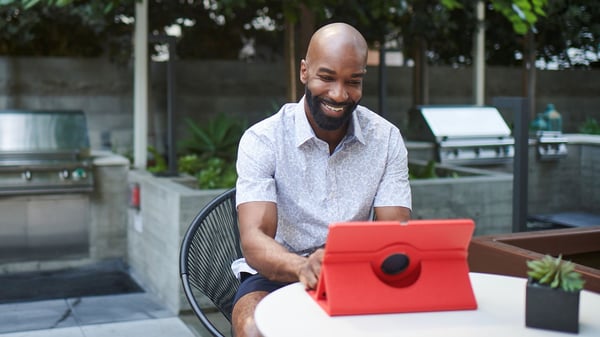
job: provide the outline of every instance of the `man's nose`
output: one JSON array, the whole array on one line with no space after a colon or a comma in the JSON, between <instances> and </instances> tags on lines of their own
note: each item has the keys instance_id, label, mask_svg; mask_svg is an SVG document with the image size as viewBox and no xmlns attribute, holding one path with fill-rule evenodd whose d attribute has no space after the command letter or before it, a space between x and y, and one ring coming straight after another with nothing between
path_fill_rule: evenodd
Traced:
<instances>
[{"instance_id":1,"label":"man's nose","mask_svg":"<svg viewBox=\"0 0 600 337\"><path fill-rule=\"evenodd\" d=\"M343 84L339 83L334 83L336 84L333 84L329 92L329 94L330 98L336 102L340 103L345 102L347 101L349 96Z\"/></svg>"}]
</instances>

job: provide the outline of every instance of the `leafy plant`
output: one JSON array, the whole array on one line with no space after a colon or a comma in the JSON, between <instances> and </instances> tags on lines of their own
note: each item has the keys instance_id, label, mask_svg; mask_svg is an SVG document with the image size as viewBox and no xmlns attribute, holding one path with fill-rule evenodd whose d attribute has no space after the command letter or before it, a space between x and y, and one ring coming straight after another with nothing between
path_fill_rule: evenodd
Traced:
<instances>
[{"instance_id":1,"label":"leafy plant","mask_svg":"<svg viewBox=\"0 0 600 337\"><path fill-rule=\"evenodd\" d=\"M228 117L223 114L219 114L201 126L190 119L186 120L190 133L190 138L180 142L180 152L186 153L178 158L178 170L192 175L197 178L199 188L210 189L234 187L237 177L235 166L238 144L247 125L245 121Z\"/></svg>"},{"instance_id":2,"label":"leafy plant","mask_svg":"<svg viewBox=\"0 0 600 337\"><path fill-rule=\"evenodd\" d=\"M195 154L190 154L179 157L178 162L178 171L184 173L191 174L189 175L194 175L201 170L203 166L202 162L199 157Z\"/></svg>"},{"instance_id":3,"label":"leafy plant","mask_svg":"<svg viewBox=\"0 0 600 337\"><path fill-rule=\"evenodd\" d=\"M147 149L148 151L151 155L153 159L153 164L147 167L147 171L153 173L158 173L163 172L167 170L167 164L165 158L159 153L157 149L152 146L148 146Z\"/></svg>"},{"instance_id":4,"label":"leafy plant","mask_svg":"<svg viewBox=\"0 0 600 337\"><path fill-rule=\"evenodd\" d=\"M438 178L438 176L436 172L435 161L431 160L430 159L425 166L419 169L413 166L410 167L409 172L409 179L429 179Z\"/></svg>"},{"instance_id":5,"label":"leafy plant","mask_svg":"<svg viewBox=\"0 0 600 337\"><path fill-rule=\"evenodd\" d=\"M562 255L559 255L557 259L549 255L545 255L542 259L527 261L528 270L527 274L534 282L542 285L546 285L552 288L560 288L566 291L570 291L572 292L582 290L585 282L579 272L575 271L575 265L570 261L562 260Z\"/></svg>"},{"instance_id":6,"label":"leafy plant","mask_svg":"<svg viewBox=\"0 0 600 337\"><path fill-rule=\"evenodd\" d=\"M592 118L587 118L585 122L581 125L579 129L580 133L587 134L593 134L600 135L600 125L596 119Z\"/></svg>"},{"instance_id":7,"label":"leafy plant","mask_svg":"<svg viewBox=\"0 0 600 337\"><path fill-rule=\"evenodd\" d=\"M219 158L212 158L207 161L205 166L196 175L198 182L199 188L206 189L211 189L233 187L235 184L237 178L237 174L235 169L235 165L230 164Z\"/></svg>"},{"instance_id":8,"label":"leafy plant","mask_svg":"<svg viewBox=\"0 0 600 337\"><path fill-rule=\"evenodd\" d=\"M190 119L185 119L191 133L190 138L180 142L179 146L180 150L186 153L198 155L201 158L210 158L215 157L222 158L227 161L233 161L237 153L237 147L242 134L247 125L245 121L229 117L223 114L220 114L209 120L202 126Z\"/></svg>"}]
</instances>

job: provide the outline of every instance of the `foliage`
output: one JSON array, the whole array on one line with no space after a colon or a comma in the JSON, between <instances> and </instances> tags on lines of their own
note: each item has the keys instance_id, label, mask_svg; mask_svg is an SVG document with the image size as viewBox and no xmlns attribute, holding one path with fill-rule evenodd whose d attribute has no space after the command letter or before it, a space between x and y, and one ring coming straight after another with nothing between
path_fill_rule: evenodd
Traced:
<instances>
[{"instance_id":1,"label":"foliage","mask_svg":"<svg viewBox=\"0 0 600 337\"><path fill-rule=\"evenodd\" d=\"M545 12L543 8L547 5L548 0L497 0L493 2L493 8L505 16L510 22L514 30L519 34L524 35L533 27L534 27L539 17L545 16Z\"/></svg>"},{"instance_id":2,"label":"foliage","mask_svg":"<svg viewBox=\"0 0 600 337\"><path fill-rule=\"evenodd\" d=\"M147 149L150 154L151 154L152 158L152 165L151 165L147 167L147 171L151 172L152 173L158 173L165 172L167 169L167 164L165 158L159 153L157 149L149 145Z\"/></svg>"},{"instance_id":3,"label":"foliage","mask_svg":"<svg viewBox=\"0 0 600 337\"><path fill-rule=\"evenodd\" d=\"M237 147L242 134L246 127L246 121L230 118L223 114L219 114L201 126L189 119L186 120L190 131L190 137L180 143L180 152L185 153L178 158L178 168L180 172L191 174L197 178L199 187L209 189L233 187L237 178L235 167L235 162L237 154Z\"/></svg>"},{"instance_id":4,"label":"foliage","mask_svg":"<svg viewBox=\"0 0 600 337\"><path fill-rule=\"evenodd\" d=\"M585 53L598 56L600 49L600 2L583 0L554 0L549 2L547 9L547 16L541 19L537 26L536 42L539 56L548 62L553 61L559 61L562 68L577 66L592 66L592 62L586 59ZM577 49L579 53L572 53Z\"/></svg>"},{"instance_id":5,"label":"foliage","mask_svg":"<svg viewBox=\"0 0 600 337\"><path fill-rule=\"evenodd\" d=\"M578 67L593 67L599 62L594 60L600 51L600 23L600 2L583 0L551 0L544 9L547 15L539 17L535 25L535 40L536 56L547 64L551 62L557 64L559 69ZM507 30L508 26L504 17L493 11L486 11L486 26L491 28L486 29L486 47L488 64L495 65L517 64L521 61L514 54L523 54L523 46L524 42L522 37L510 34Z\"/></svg>"},{"instance_id":6,"label":"foliage","mask_svg":"<svg viewBox=\"0 0 600 337\"><path fill-rule=\"evenodd\" d=\"M536 283L549 286L552 288L560 288L566 291L578 291L582 289L585 282L579 272L575 271L575 265L570 261L566 261L562 260L562 254L557 259L549 255L545 255L543 258L536 260L531 260L527 261L528 270L527 275Z\"/></svg>"},{"instance_id":7,"label":"foliage","mask_svg":"<svg viewBox=\"0 0 600 337\"><path fill-rule=\"evenodd\" d=\"M596 119L592 118L587 118L585 122L580 126L579 131L581 133L585 134L589 134L600 135L600 124Z\"/></svg>"},{"instance_id":8,"label":"foliage","mask_svg":"<svg viewBox=\"0 0 600 337\"><path fill-rule=\"evenodd\" d=\"M246 121L229 117L224 114L219 114L207 121L201 126L189 118L185 120L188 126L190 133L190 137L179 144L180 151L189 154L196 154L202 159L216 157L224 159L226 161L233 161L237 153L237 146L243 132L247 125Z\"/></svg>"},{"instance_id":9,"label":"foliage","mask_svg":"<svg viewBox=\"0 0 600 337\"><path fill-rule=\"evenodd\" d=\"M263 50L262 55L282 55L282 32L286 22L298 22L303 8L315 14L317 26L333 20L352 23L363 32L372 45L380 43L384 38L400 40L406 55L412 55L414 37L423 37L432 42L432 51L441 56L458 49L466 56L470 55L470 32L473 25L472 0L384 0L380 1L304 0L277 1L273 0L225 0L203 1L197 0L179 1L148 0L149 28L154 35L164 33L166 28L174 24L181 26L182 35L177 44L178 56L182 58L236 58L245 38L254 37L257 50ZM0 13L7 18L6 29L0 35L0 54L63 56L71 51L71 56L97 56L107 52L118 60L127 60L130 53L133 16L135 0L86 1L80 0L0 0ZM518 28L533 25L536 18L533 14L543 13L542 8L548 0L521 0L512 2L507 0L491 0L492 5L506 10L502 11ZM123 17L132 20L125 24ZM522 18L517 13L526 13Z\"/></svg>"},{"instance_id":10,"label":"foliage","mask_svg":"<svg viewBox=\"0 0 600 337\"><path fill-rule=\"evenodd\" d=\"M411 166L410 168L409 175L409 179L429 179L438 178L438 176L436 172L435 161L431 160L429 161L428 161L426 165L420 169L417 169Z\"/></svg>"},{"instance_id":11,"label":"foliage","mask_svg":"<svg viewBox=\"0 0 600 337\"><path fill-rule=\"evenodd\" d=\"M210 158L202 170L196 173L196 177L198 181L199 188L211 189L222 188L227 188L235 186L237 175L234 164L226 162L220 158Z\"/></svg>"},{"instance_id":12,"label":"foliage","mask_svg":"<svg viewBox=\"0 0 600 337\"><path fill-rule=\"evenodd\" d=\"M304 8L315 16L317 26L334 20L351 23L363 32L371 46L378 47L383 40L394 42L409 59L417 49L419 41L427 41L427 58L430 63L462 66L472 64L473 33L477 25L474 0L385 0L377 1L343 0L294 0L286 1L264 0L202 0L176 1L148 0L149 29L152 34L164 34L168 26L179 25L182 33L176 44L178 58L211 59L237 59L244 40L253 39L258 58L267 61L279 60L283 55L283 31L286 23L299 22ZM85 1L81 0L0 0L0 55L43 56L75 56L94 57L107 54L114 60L127 63L131 56L131 35L133 31L134 0ZM600 63L594 60L600 51L600 2L583 0L485 0L486 49L486 62L490 65L520 65L525 51L523 33L535 32L537 56L547 63L557 63L562 69L578 66L593 67Z\"/></svg>"},{"instance_id":13,"label":"foliage","mask_svg":"<svg viewBox=\"0 0 600 337\"><path fill-rule=\"evenodd\" d=\"M202 160L195 154L189 154L179 158L178 163L178 167L180 172L189 174L195 176L197 180L199 189L212 189L234 187L237 177L234 163L230 162L227 162L221 158L213 157L206 160Z\"/></svg>"},{"instance_id":14,"label":"foliage","mask_svg":"<svg viewBox=\"0 0 600 337\"><path fill-rule=\"evenodd\" d=\"M459 173L453 171L443 170L445 169L439 170L436 166L436 162L433 160L429 160L425 166L419 166L409 163L409 180L420 179L425 179L448 178L456 178L460 177Z\"/></svg>"},{"instance_id":15,"label":"foliage","mask_svg":"<svg viewBox=\"0 0 600 337\"><path fill-rule=\"evenodd\" d=\"M97 57L106 53L114 60L126 62L130 56L132 27L122 21L115 19L121 15L130 15L133 11L133 0L127 1L108 1L38 0L0 0L0 55L31 56L60 56Z\"/></svg>"}]
</instances>

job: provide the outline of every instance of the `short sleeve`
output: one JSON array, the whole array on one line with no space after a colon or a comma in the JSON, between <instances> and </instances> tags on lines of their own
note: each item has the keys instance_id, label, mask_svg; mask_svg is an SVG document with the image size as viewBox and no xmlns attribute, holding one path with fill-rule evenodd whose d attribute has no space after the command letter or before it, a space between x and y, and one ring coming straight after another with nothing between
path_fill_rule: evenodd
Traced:
<instances>
[{"instance_id":1,"label":"short sleeve","mask_svg":"<svg viewBox=\"0 0 600 337\"><path fill-rule=\"evenodd\" d=\"M238 149L238 154L236 166L238 177L236 185L236 206L242 203L253 201L267 201L276 202L276 187L274 177L276 158L276 154L274 140L267 135L257 132L256 128L251 128L245 132L240 141Z\"/></svg>"},{"instance_id":2,"label":"short sleeve","mask_svg":"<svg viewBox=\"0 0 600 337\"><path fill-rule=\"evenodd\" d=\"M374 202L374 207L393 206L402 206L411 209L412 205L411 189L409 182L408 163L407 150L399 130L392 128L390 133L387 156L388 156L386 166Z\"/></svg>"}]
</instances>

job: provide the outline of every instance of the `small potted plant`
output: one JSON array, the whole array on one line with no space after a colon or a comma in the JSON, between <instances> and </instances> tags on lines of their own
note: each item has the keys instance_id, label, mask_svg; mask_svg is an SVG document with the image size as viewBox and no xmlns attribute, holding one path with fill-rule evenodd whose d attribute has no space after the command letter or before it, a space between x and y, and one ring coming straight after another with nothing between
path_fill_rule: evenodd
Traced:
<instances>
[{"instance_id":1,"label":"small potted plant","mask_svg":"<svg viewBox=\"0 0 600 337\"><path fill-rule=\"evenodd\" d=\"M579 272L575 271L575 266L572 262L563 260L561 254L556 258L546 254L542 259L527 261L529 279L527 283L526 294L526 326L537 328L575 333L579 332L579 296L585 282Z\"/></svg>"}]
</instances>

